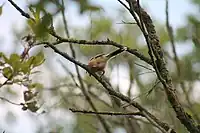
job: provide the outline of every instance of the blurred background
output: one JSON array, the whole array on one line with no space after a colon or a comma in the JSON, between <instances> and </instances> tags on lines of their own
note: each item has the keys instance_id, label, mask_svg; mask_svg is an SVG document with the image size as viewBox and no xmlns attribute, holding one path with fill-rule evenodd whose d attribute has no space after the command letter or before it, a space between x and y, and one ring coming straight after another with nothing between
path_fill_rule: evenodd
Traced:
<instances>
[{"instance_id":1,"label":"blurred background","mask_svg":"<svg viewBox=\"0 0 200 133\"><path fill-rule=\"evenodd\" d=\"M15 103L22 103L24 100L23 92L30 89L27 85L15 83L1 86L0 93L0 132L11 133L101 133L105 132L101 124L95 115L91 115L72 113L68 108L91 110L91 107L81 91L79 82L74 64L55 53L49 48L45 48L42 46L36 46L29 51L30 56L38 55L41 50L46 60L33 69L36 73L28 75L29 80L29 84L34 85L31 89L40 93L34 99L37 103L38 111L22 110L21 105L15 105L6 101L3 97ZM25 11L34 16L34 18L45 16L44 14L49 13L52 20L56 33L61 36L89 40L104 40L108 38L131 48L137 49L146 56L148 56L148 50L142 34L136 24L127 24L135 22L127 10L116 0L21 0L15 0L14 2ZM200 121L200 91L199 87L200 69L200 41L198 37L200 36L200 22L199 18L200 0L169 0L169 21L174 31L175 47L179 59L180 67L180 73L177 72L177 68L171 43L169 39L166 27L166 14L165 12L166 0L140 0L142 7L149 13L153 20L162 47L165 52L165 57L170 74L175 88L181 103L188 113L199 123ZM164 90L151 66L134 56L127 53L123 53L114 58L108 63L105 74L114 89L138 102L150 112L156 116L162 121L167 123L180 133L187 133L186 129L181 125L167 99ZM13 54L20 55L24 49L24 42L20 39L29 33L37 34L38 40L52 42L56 39L45 34L40 26L34 27L29 20L24 17L6 0L0 0L0 50L8 59ZM111 128L113 133L154 133L159 131L146 120L140 117L110 116L103 116L108 124ZM119 111L112 106L112 102L109 95L103 87L94 78L89 76L81 67L79 70L87 92L96 107L100 111ZM110 46L92 46L72 44L75 51L76 59L87 65L88 60L97 54L104 53L108 53L117 48ZM70 46L67 42L55 46L61 50L68 53L72 56ZM0 81L1 85L5 80L5 76L1 75ZM126 111L135 111L136 109L129 106ZM63 19L67 20L67 27L65 27ZM66 34L66 28L70 34ZM47 25L48 22L43 24Z\"/></svg>"}]
</instances>

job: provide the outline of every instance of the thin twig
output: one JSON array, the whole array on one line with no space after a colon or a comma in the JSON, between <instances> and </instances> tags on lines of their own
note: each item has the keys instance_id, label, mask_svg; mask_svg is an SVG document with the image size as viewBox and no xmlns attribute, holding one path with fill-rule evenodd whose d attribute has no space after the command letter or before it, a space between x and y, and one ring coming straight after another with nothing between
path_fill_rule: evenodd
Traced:
<instances>
[{"instance_id":1,"label":"thin twig","mask_svg":"<svg viewBox=\"0 0 200 133\"><path fill-rule=\"evenodd\" d=\"M118 24L138 24L135 22L127 22L123 21L120 23L115 23Z\"/></svg>"},{"instance_id":2,"label":"thin twig","mask_svg":"<svg viewBox=\"0 0 200 133\"><path fill-rule=\"evenodd\" d=\"M3 97L0 97L0 99L9 103L14 104L12 105L22 106L22 104L20 103L15 103Z\"/></svg>"},{"instance_id":3,"label":"thin twig","mask_svg":"<svg viewBox=\"0 0 200 133\"><path fill-rule=\"evenodd\" d=\"M1 84L0 83L0 88L7 84L9 80L8 78L6 81Z\"/></svg>"},{"instance_id":4,"label":"thin twig","mask_svg":"<svg viewBox=\"0 0 200 133\"><path fill-rule=\"evenodd\" d=\"M153 71L148 71L146 72L142 72L135 75L136 76L140 76L145 74L154 73L156 72Z\"/></svg>"},{"instance_id":5,"label":"thin twig","mask_svg":"<svg viewBox=\"0 0 200 133\"><path fill-rule=\"evenodd\" d=\"M72 108L70 108L68 109L74 113L78 113L89 114L97 114L104 115L119 116L130 116L134 115L135 116L143 116L141 117L145 116L140 112L115 112L101 111L96 112L94 111L83 110L79 110Z\"/></svg>"},{"instance_id":6,"label":"thin twig","mask_svg":"<svg viewBox=\"0 0 200 133\"><path fill-rule=\"evenodd\" d=\"M138 63L134 62L135 65L142 67L153 72L154 72L156 71L152 69Z\"/></svg>"}]
</instances>

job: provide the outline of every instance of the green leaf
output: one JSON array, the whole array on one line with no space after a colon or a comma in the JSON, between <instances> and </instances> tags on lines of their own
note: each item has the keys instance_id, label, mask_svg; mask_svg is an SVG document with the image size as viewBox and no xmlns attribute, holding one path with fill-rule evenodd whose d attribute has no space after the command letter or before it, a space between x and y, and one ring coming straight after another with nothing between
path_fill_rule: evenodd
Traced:
<instances>
[{"instance_id":1,"label":"green leaf","mask_svg":"<svg viewBox=\"0 0 200 133\"><path fill-rule=\"evenodd\" d=\"M16 61L20 61L20 56L17 54L12 54L10 57L10 61L15 62Z\"/></svg>"},{"instance_id":2,"label":"green leaf","mask_svg":"<svg viewBox=\"0 0 200 133\"><path fill-rule=\"evenodd\" d=\"M35 12L32 6L29 6L29 8L30 12L34 15L35 13ZM34 17L35 17L36 16L34 16Z\"/></svg>"},{"instance_id":3,"label":"green leaf","mask_svg":"<svg viewBox=\"0 0 200 133\"><path fill-rule=\"evenodd\" d=\"M30 67L31 66L36 58L35 56L31 56L28 60L27 63Z\"/></svg>"},{"instance_id":4,"label":"green leaf","mask_svg":"<svg viewBox=\"0 0 200 133\"><path fill-rule=\"evenodd\" d=\"M31 56L28 60L29 61L24 62L21 67L21 71L25 74L30 73L32 68L32 65L36 57L35 56Z\"/></svg>"},{"instance_id":5,"label":"green leaf","mask_svg":"<svg viewBox=\"0 0 200 133\"><path fill-rule=\"evenodd\" d=\"M7 78L8 79L12 79L13 75L13 71L11 67L6 67L4 68L3 69L3 76Z\"/></svg>"},{"instance_id":6,"label":"green leaf","mask_svg":"<svg viewBox=\"0 0 200 133\"><path fill-rule=\"evenodd\" d=\"M28 19L27 22L31 29L34 31L35 26L35 22L31 19Z\"/></svg>"},{"instance_id":7,"label":"green leaf","mask_svg":"<svg viewBox=\"0 0 200 133\"><path fill-rule=\"evenodd\" d=\"M41 19L42 19L41 22L42 25L46 27L50 26L51 23L52 25L52 15L50 13L46 13Z\"/></svg>"},{"instance_id":8,"label":"green leaf","mask_svg":"<svg viewBox=\"0 0 200 133\"><path fill-rule=\"evenodd\" d=\"M48 37L48 29L51 24L52 26L52 15L48 13L46 13L41 19L40 17L40 22L37 23L35 29L34 29L36 36L36 37L40 38L44 38Z\"/></svg>"},{"instance_id":9,"label":"green leaf","mask_svg":"<svg viewBox=\"0 0 200 133\"><path fill-rule=\"evenodd\" d=\"M33 5L29 6L29 9L32 14L34 17L36 22L39 20L38 17L39 19L38 15L39 14L35 11L33 6L31 6Z\"/></svg>"},{"instance_id":10,"label":"green leaf","mask_svg":"<svg viewBox=\"0 0 200 133\"><path fill-rule=\"evenodd\" d=\"M31 67L27 62L23 62L25 63L21 64L21 68L20 66L21 69L19 70L25 74L30 73L31 69Z\"/></svg>"},{"instance_id":11,"label":"green leaf","mask_svg":"<svg viewBox=\"0 0 200 133\"><path fill-rule=\"evenodd\" d=\"M45 61L44 57L44 53L42 51L38 53L35 57L35 58L32 63L33 67L35 67L39 66Z\"/></svg>"},{"instance_id":12,"label":"green leaf","mask_svg":"<svg viewBox=\"0 0 200 133\"><path fill-rule=\"evenodd\" d=\"M9 64L9 60L5 55L5 54L1 52L0 54L0 58L4 58L2 59L6 62L4 63L7 63Z\"/></svg>"},{"instance_id":13,"label":"green leaf","mask_svg":"<svg viewBox=\"0 0 200 133\"><path fill-rule=\"evenodd\" d=\"M13 54L10 56L9 63L12 67L15 73L16 72L19 70L21 62L20 64L20 56L17 54Z\"/></svg>"}]
</instances>

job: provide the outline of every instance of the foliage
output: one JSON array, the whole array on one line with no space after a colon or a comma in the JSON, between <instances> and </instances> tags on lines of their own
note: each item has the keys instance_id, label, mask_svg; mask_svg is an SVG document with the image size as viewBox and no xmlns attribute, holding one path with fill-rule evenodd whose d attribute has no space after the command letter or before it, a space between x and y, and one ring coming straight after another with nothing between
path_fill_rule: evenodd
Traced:
<instances>
[{"instance_id":1,"label":"foliage","mask_svg":"<svg viewBox=\"0 0 200 133\"><path fill-rule=\"evenodd\" d=\"M5 80L5 82L1 84L1 87L8 85L12 85L16 84L25 86L27 89L28 90L24 91L23 97L24 95L24 103L21 103L18 105L22 106L22 110L27 110L27 109L33 112L35 112L39 109L37 105L37 101L35 101L34 97L36 97L38 93L33 91L37 88L41 88L43 87L41 84L37 83L32 83L32 81L30 79L30 74L31 76L34 72L33 69L43 64L44 60L44 56L43 52L39 52L38 54L27 59L23 58L19 55L15 53L11 54L9 58L3 53L1 51L0 56L0 60L2 75L4 76Z\"/></svg>"}]
</instances>

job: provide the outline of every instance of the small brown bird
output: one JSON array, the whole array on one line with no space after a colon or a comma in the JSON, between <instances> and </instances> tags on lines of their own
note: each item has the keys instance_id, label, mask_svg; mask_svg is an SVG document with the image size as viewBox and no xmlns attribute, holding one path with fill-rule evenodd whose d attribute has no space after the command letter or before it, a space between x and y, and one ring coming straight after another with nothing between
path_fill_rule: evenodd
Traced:
<instances>
[{"instance_id":1,"label":"small brown bird","mask_svg":"<svg viewBox=\"0 0 200 133\"><path fill-rule=\"evenodd\" d=\"M125 48L118 49L108 54L99 54L94 57L91 58L88 63L88 67L94 72L102 72L102 76L105 72L105 70L104 70L108 61L112 58L121 53L122 53L122 52L127 50L127 47L123 47Z\"/></svg>"}]
</instances>

